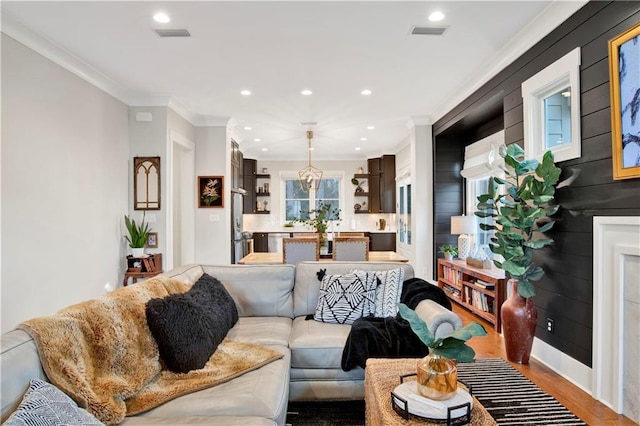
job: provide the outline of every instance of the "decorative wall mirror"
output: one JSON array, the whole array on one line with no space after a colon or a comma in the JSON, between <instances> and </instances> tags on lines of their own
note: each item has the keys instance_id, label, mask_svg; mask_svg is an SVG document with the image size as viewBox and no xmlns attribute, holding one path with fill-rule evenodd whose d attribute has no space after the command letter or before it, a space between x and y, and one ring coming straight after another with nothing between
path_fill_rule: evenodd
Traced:
<instances>
[{"instance_id":1,"label":"decorative wall mirror","mask_svg":"<svg viewBox=\"0 0 640 426\"><path fill-rule=\"evenodd\" d=\"M134 167L133 171L134 189L134 210L160 210L161 183L160 178L160 157L134 157Z\"/></svg>"},{"instance_id":2,"label":"decorative wall mirror","mask_svg":"<svg viewBox=\"0 0 640 426\"><path fill-rule=\"evenodd\" d=\"M579 76L581 60L580 48L576 48L526 81L522 83L522 92L524 112L524 134L525 150L527 157L541 159L545 151L552 149L555 161L563 161L581 157L580 106L580 93Z\"/></svg>"}]
</instances>

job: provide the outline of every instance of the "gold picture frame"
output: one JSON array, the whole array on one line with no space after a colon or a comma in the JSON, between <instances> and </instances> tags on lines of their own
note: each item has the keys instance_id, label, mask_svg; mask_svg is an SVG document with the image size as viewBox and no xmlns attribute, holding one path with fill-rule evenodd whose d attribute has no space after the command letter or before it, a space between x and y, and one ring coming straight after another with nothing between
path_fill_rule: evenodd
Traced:
<instances>
[{"instance_id":1,"label":"gold picture frame","mask_svg":"<svg viewBox=\"0 0 640 426\"><path fill-rule=\"evenodd\" d=\"M609 41L609 58L610 80L612 135L613 179L618 180L636 178L640 177L640 71L640 22Z\"/></svg>"}]
</instances>

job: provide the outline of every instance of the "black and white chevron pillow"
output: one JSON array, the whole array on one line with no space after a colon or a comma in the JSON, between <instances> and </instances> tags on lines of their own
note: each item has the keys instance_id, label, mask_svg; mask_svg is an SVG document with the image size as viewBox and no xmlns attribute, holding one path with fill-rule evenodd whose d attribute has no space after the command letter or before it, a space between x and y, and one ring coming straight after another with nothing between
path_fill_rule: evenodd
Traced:
<instances>
[{"instance_id":1,"label":"black and white chevron pillow","mask_svg":"<svg viewBox=\"0 0 640 426\"><path fill-rule=\"evenodd\" d=\"M402 290L404 274L404 268L400 268L383 271L376 271L375 273L380 282L376 290L374 317L381 317L396 316L398 312L398 305L400 301Z\"/></svg>"},{"instance_id":2,"label":"black and white chevron pillow","mask_svg":"<svg viewBox=\"0 0 640 426\"><path fill-rule=\"evenodd\" d=\"M70 397L53 385L47 382L37 379L32 379L25 395L21 403L14 413L8 418L4 425L15 426L33 425L34 426L71 426L104 425L87 411L79 407Z\"/></svg>"},{"instance_id":3,"label":"black and white chevron pillow","mask_svg":"<svg viewBox=\"0 0 640 426\"><path fill-rule=\"evenodd\" d=\"M347 274L325 275L320 286L319 298L314 317L315 320L327 323L351 324L358 318L371 315L375 308L376 279L374 274L361 272Z\"/></svg>"}]
</instances>

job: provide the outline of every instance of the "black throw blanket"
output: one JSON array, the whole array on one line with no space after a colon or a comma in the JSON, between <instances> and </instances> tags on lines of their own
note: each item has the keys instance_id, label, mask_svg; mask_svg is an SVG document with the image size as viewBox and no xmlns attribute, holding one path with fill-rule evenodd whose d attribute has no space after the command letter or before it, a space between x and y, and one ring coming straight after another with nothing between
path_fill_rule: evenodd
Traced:
<instances>
[{"instance_id":1,"label":"black throw blanket","mask_svg":"<svg viewBox=\"0 0 640 426\"><path fill-rule=\"evenodd\" d=\"M408 322L399 315L395 317L382 318L370 317L359 318L353 323L343 351L341 366L344 371L348 371L358 366L364 368L368 357L385 357L389 358L408 357L422 357L428 354L428 349L412 331ZM415 310L420 301L430 299L450 310L452 304L441 289L419 278L412 278L404 281L401 296L401 302Z\"/></svg>"}]
</instances>

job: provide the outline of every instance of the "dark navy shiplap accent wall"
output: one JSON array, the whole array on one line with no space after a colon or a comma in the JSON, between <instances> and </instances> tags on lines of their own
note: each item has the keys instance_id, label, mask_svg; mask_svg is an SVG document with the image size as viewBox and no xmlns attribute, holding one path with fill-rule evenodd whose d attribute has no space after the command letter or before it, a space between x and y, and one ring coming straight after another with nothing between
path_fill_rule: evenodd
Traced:
<instances>
[{"instance_id":1,"label":"dark navy shiplap accent wall","mask_svg":"<svg viewBox=\"0 0 640 426\"><path fill-rule=\"evenodd\" d=\"M486 136L487 132L504 128L506 143L524 144L523 111L520 84L576 47L581 47L581 114L582 158L557 163L563 170L561 180L570 179L570 184L557 190L557 201L562 207L556 217L558 225L547 235L555 240L554 246L536 253L535 260L546 269L546 276L536 284L537 294L534 300L538 310L537 337L586 365L592 366L593 254L592 222L594 216L640 216L640 178L614 182L612 168L608 41L640 21L640 2L615 1L609 2L591 1L542 40L434 124L434 220L436 253L440 244L454 240L444 225L449 219L446 215L460 214L463 209L463 180L453 175L462 165L464 146ZM502 113L481 123L464 124L467 116L474 115L501 91ZM544 326L548 317L555 319L555 334L547 333Z\"/></svg>"}]
</instances>

